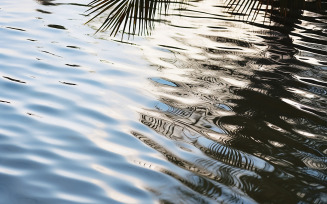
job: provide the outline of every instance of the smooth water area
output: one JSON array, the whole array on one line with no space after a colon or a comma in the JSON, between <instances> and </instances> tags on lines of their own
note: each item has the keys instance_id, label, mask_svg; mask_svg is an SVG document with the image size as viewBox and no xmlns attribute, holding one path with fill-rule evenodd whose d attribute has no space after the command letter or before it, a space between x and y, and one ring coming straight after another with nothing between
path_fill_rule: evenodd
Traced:
<instances>
[{"instance_id":1,"label":"smooth water area","mask_svg":"<svg viewBox=\"0 0 327 204\"><path fill-rule=\"evenodd\" d=\"M241 17L234 17L227 14L224 2L209 0L191 2L182 10L174 10L167 16L162 17L164 22L156 25L150 36L119 39L111 37L106 32L93 35L101 23L100 19L84 26L88 19L85 15L87 1L66 0L0 0L0 203L222 203L327 203L327 16L325 12L317 13L306 11L284 30L279 28L274 21L264 25L264 14L260 13L254 23L244 23Z\"/></svg>"}]
</instances>

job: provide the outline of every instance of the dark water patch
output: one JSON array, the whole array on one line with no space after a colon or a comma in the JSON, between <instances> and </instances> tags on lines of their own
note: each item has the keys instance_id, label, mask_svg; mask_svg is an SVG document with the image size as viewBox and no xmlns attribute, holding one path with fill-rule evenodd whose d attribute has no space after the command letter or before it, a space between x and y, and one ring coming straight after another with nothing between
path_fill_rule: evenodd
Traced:
<instances>
[{"instance_id":1,"label":"dark water patch","mask_svg":"<svg viewBox=\"0 0 327 204\"><path fill-rule=\"evenodd\" d=\"M209 26L207 27L210 28L220 30L225 30L229 28L224 27L210 26Z\"/></svg>"},{"instance_id":2,"label":"dark water patch","mask_svg":"<svg viewBox=\"0 0 327 204\"><path fill-rule=\"evenodd\" d=\"M314 47L311 47L303 45L296 45L295 47L301 50L302 50L318 54L323 55L327 55L327 51L323 50L325 49L318 48L318 49Z\"/></svg>"},{"instance_id":3,"label":"dark water patch","mask_svg":"<svg viewBox=\"0 0 327 204\"><path fill-rule=\"evenodd\" d=\"M11 102L3 100L0 100L1 103L5 103L10 104Z\"/></svg>"},{"instance_id":4,"label":"dark water patch","mask_svg":"<svg viewBox=\"0 0 327 204\"><path fill-rule=\"evenodd\" d=\"M51 24L46 25L51 28L53 28L63 30L68 30L63 26L61 25Z\"/></svg>"},{"instance_id":5,"label":"dark water patch","mask_svg":"<svg viewBox=\"0 0 327 204\"><path fill-rule=\"evenodd\" d=\"M37 9L35 10L41 13L48 14L52 14L52 12L46 11L41 9Z\"/></svg>"},{"instance_id":6,"label":"dark water patch","mask_svg":"<svg viewBox=\"0 0 327 204\"><path fill-rule=\"evenodd\" d=\"M166 45L158 45L165 48L180 50L186 50L186 49L172 46Z\"/></svg>"},{"instance_id":7,"label":"dark water patch","mask_svg":"<svg viewBox=\"0 0 327 204\"><path fill-rule=\"evenodd\" d=\"M74 64L64 64L70 67L82 67L80 65Z\"/></svg>"},{"instance_id":8,"label":"dark water patch","mask_svg":"<svg viewBox=\"0 0 327 204\"><path fill-rule=\"evenodd\" d=\"M300 34L294 33L294 34L292 33L293 37L294 36L300 37L300 40L305 43L312 43L312 47L325 47L322 45L327 45L326 39L320 39L323 37L320 35L316 36L318 37L312 36L305 36L305 34L306 32L304 32ZM309 30L308 32L311 33Z\"/></svg>"},{"instance_id":9,"label":"dark water patch","mask_svg":"<svg viewBox=\"0 0 327 204\"><path fill-rule=\"evenodd\" d=\"M8 29L20 31L25 32L27 31L24 29L13 27L5 27Z\"/></svg>"},{"instance_id":10,"label":"dark water patch","mask_svg":"<svg viewBox=\"0 0 327 204\"><path fill-rule=\"evenodd\" d=\"M26 84L26 82L16 79L10 77L4 76L2 77L11 81L23 84Z\"/></svg>"},{"instance_id":11,"label":"dark water patch","mask_svg":"<svg viewBox=\"0 0 327 204\"><path fill-rule=\"evenodd\" d=\"M37 0L35 1L45 6L55 6L58 4L52 3L54 0Z\"/></svg>"},{"instance_id":12,"label":"dark water patch","mask_svg":"<svg viewBox=\"0 0 327 204\"><path fill-rule=\"evenodd\" d=\"M49 54L53 56L62 58L62 56L57 55L48 51L43 50L41 51L47 54Z\"/></svg>"},{"instance_id":13,"label":"dark water patch","mask_svg":"<svg viewBox=\"0 0 327 204\"><path fill-rule=\"evenodd\" d=\"M309 84L314 85L325 87L327 88L327 82L320 81L316 79L310 78L299 78L300 81L303 81Z\"/></svg>"},{"instance_id":14,"label":"dark water patch","mask_svg":"<svg viewBox=\"0 0 327 204\"><path fill-rule=\"evenodd\" d=\"M215 47L219 49L223 49L224 51L224 49L229 50L236 50L240 51L243 49L239 48L227 47Z\"/></svg>"},{"instance_id":15,"label":"dark water patch","mask_svg":"<svg viewBox=\"0 0 327 204\"><path fill-rule=\"evenodd\" d=\"M66 46L66 47L74 49L82 49L80 47L76 46Z\"/></svg>"},{"instance_id":16,"label":"dark water patch","mask_svg":"<svg viewBox=\"0 0 327 204\"><path fill-rule=\"evenodd\" d=\"M232 48L231 50L227 49L225 49L227 50L223 49L207 48L207 50L209 53L218 55L221 54L238 54L236 53L240 50L234 51Z\"/></svg>"},{"instance_id":17,"label":"dark water patch","mask_svg":"<svg viewBox=\"0 0 327 204\"><path fill-rule=\"evenodd\" d=\"M62 81L58 81L61 83L67 85L74 86L78 85L76 83L66 82Z\"/></svg>"}]
</instances>

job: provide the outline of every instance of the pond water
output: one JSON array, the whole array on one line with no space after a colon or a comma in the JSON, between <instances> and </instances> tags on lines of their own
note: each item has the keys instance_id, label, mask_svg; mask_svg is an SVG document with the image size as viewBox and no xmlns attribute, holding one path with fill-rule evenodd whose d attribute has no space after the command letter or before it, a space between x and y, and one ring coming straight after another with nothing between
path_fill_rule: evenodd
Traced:
<instances>
[{"instance_id":1,"label":"pond water","mask_svg":"<svg viewBox=\"0 0 327 204\"><path fill-rule=\"evenodd\" d=\"M244 23L241 17L233 17L226 13L223 1L208 0L191 2L184 10L172 10L169 15L162 17L165 23L157 24L150 36L124 39L110 37L108 32L93 34L101 23L100 19L84 25L88 19L85 15L87 1L68 0L1 0L0 5L0 162L0 193L1 203L216 203L327 203L327 35L326 12L317 13L306 11L284 29L279 29L275 22L263 25L264 16L261 12L253 23Z\"/></svg>"}]
</instances>

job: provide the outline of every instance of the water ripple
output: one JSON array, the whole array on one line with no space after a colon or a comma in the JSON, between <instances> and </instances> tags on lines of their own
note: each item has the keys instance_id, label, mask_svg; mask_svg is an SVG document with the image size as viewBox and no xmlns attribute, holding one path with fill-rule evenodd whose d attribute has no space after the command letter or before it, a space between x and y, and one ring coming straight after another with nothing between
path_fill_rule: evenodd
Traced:
<instances>
[{"instance_id":1,"label":"water ripple","mask_svg":"<svg viewBox=\"0 0 327 204\"><path fill-rule=\"evenodd\" d=\"M265 14L260 10L256 21L245 24L243 17L230 16L223 1L191 1L186 9L175 9L158 24L150 37L139 37L123 42L110 37L105 32L93 35L99 22L86 26L84 12L88 2L73 0L68 3L58 0L25 0L18 2L5 0L0 3L1 12L0 35L0 57L2 64L0 72L0 148L2 152L0 167L0 195L2 203L277 203L326 203L327 138L326 87L326 36L325 15L306 11L290 20L291 24L283 28L273 18L269 25L263 23Z\"/></svg>"}]
</instances>

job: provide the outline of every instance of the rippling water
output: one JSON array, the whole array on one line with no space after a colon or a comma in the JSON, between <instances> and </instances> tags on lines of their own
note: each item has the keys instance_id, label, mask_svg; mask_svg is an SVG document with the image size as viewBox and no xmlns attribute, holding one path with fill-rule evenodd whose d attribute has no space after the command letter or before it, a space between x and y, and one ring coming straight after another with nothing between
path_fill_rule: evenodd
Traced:
<instances>
[{"instance_id":1,"label":"rippling water","mask_svg":"<svg viewBox=\"0 0 327 204\"><path fill-rule=\"evenodd\" d=\"M276 22L263 25L264 15L260 14L253 23L244 23L241 17L233 17L225 13L224 2L209 0L192 2L183 10L177 10L164 17L165 24L157 24L150 37L138 37L122 42L103 33L93 35L101 21L83 25L88 20L84 15L86 1L26 0L17 1L1 0L0 5L0 151L0 203L327 203L327 81L327 29L325 12L317 13L306 11L285 28L278 26Z\"/></svg>"}]
</instances>

